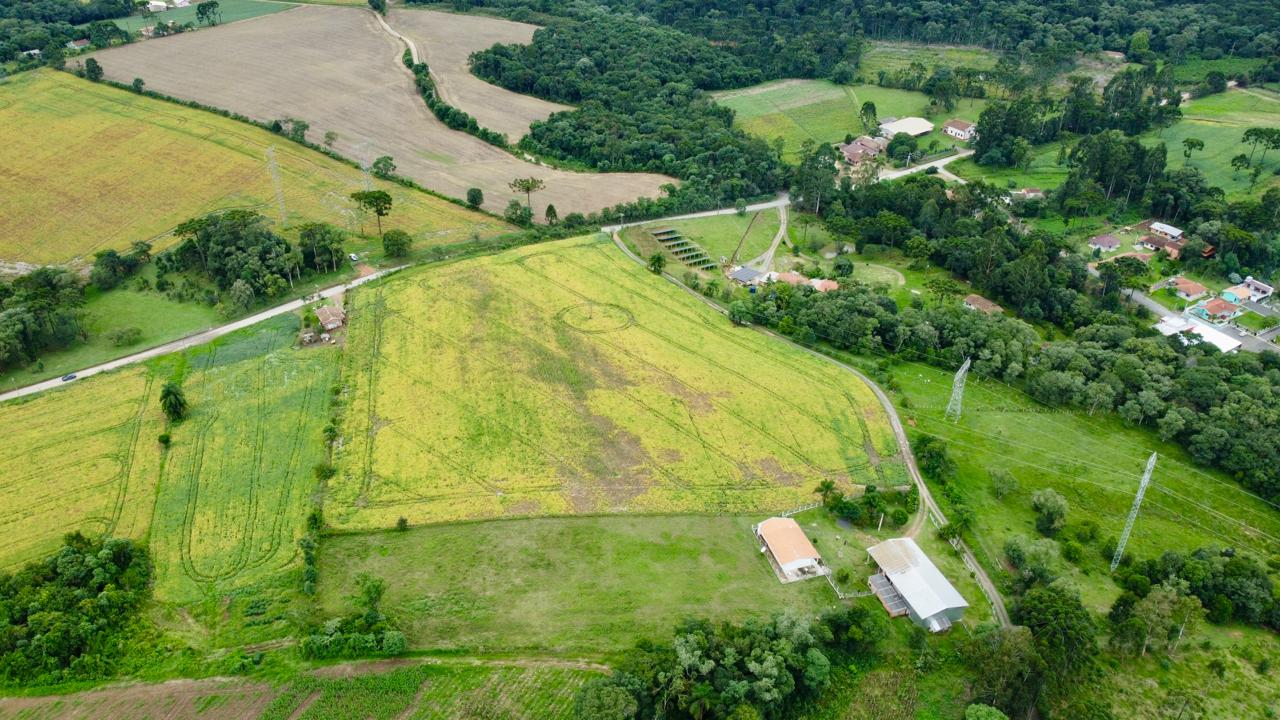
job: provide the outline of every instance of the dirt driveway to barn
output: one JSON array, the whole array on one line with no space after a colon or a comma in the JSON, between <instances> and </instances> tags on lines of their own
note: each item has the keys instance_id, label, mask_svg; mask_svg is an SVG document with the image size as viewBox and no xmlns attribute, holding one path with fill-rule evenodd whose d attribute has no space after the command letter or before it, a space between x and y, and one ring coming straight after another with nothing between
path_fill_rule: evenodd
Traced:
<instances>
[{"instance_id":1,"label":"dirt driveway to barn","mask_svg":"<svg viewBox=\"0 0 1280 720\"><path fill-rule=\"evenodd\" d=\"M644 196L659 197L661 184L675 181L663 175L637 173L576 173L552 169L524 161L467 134L447 128L431 114L414 87L412 75L402 64L403 43L383 30L369 10L316 5L302 7L220 27L116 47L95 53L108 78L125 83L142 77L148 89L236 112L264 122L294 118L309 122L308 138L317 142L329 131L336 132L334 150L365 165L383 154L393 157L398 173L446 195L462 199L471 186L483 189L486 209L500 213L512 197L524 201L506 186L516 177L540 177L547 188L533 196L535 217L541 218L548 203L554 204L562 217L569 212L590 212Z\"/></svg>"},{"instance_id":2,"label":"dirt driveway to barn","mask_svg":"<svg viewBox=\"0 0 1280 720\"><path fill-rule=\"evenodd\" d=\"M468 59L472 53L499 44L528 44L538 26L485 16L456 14L408 8L391 10L388 20L393 28L410 39L424 56L441 97L450 104L472 115L481 126L507 135L508 140L514 143L527 133L532 122L546 119L551 113L572 108L496 87L471 74Z\"/></svg>"}]
</instances>

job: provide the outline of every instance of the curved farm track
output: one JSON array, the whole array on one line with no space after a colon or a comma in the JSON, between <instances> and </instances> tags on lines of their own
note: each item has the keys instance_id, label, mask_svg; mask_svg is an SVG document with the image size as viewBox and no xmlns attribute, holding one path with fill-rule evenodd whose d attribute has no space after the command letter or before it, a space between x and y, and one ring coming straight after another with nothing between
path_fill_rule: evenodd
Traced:
<instances>
[{"instance_id":1,"label":"curved farm track","mask_svg":"<svg viewBox=\"0 0 1280 720\"><path fill-rule=\"evenodd\" d=\"M447 128L435 118L418 95L410 72L401 62L404 44L383 29L374 14L364 9L314 5L302 7L220 27L112 48L95 54L108 78L126 83L141 76L149 89L239 113L264 122L296 117L309 123L308 137L316 141L329 131L337 133L334 150L365 165L383 154L393 157L398 173L446 195L461 199L472 186L484 190L487 209L501 212L511 198L524 201L506 186L513 178L533 176L545 179L546 189L533 196L535 215L540 218L549 202L561 213L590 212L645 196L657 197L663 184L676 181L663 175L636 173L575 173L535 165L464 133ZM450 74L449 90L462 97L463 91Z\"/></svg>"}]
</instances>

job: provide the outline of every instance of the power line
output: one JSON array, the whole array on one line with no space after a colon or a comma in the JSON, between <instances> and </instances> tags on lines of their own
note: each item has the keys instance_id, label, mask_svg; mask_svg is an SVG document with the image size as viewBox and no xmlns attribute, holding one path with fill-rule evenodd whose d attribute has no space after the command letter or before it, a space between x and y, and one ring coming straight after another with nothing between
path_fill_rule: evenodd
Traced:
<instances>
[{"instance_id":1,"label":"power line","mask_svg":"<svg viewBox=\"0 0 1280 720\"><path fill-rule=\"evenodd\" d=\"M971 365L971 358L966 358L964 362L955 375L953 382L952 394L944 414L944 418L959 422L962 412L962 403L965 386L965 381Z\"/></svg>"}]
</instances>

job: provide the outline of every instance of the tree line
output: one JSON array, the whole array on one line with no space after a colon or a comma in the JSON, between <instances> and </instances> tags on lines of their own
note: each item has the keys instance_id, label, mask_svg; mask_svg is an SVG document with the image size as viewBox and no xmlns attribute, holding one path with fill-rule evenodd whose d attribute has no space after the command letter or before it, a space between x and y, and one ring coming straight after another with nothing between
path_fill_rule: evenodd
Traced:
<instances>
[{"instance_id":1,"label":"tree line","mask_svg":"<svg viewBox=\"0 0 1280 720\"><path fill-rule=\"evenodd\" d=\"M77 0L6 0L0 3L0 63L23 59L25 51L38 50L43 63L60 66L65 56L65 44L70 41L87 38L97 47L105 47L113 40L128 37L109 20L130 15L135 8L130 0L90 0L84 3ZM87 28L76 27L87 24Z\"/></svg>"}]
</instances>

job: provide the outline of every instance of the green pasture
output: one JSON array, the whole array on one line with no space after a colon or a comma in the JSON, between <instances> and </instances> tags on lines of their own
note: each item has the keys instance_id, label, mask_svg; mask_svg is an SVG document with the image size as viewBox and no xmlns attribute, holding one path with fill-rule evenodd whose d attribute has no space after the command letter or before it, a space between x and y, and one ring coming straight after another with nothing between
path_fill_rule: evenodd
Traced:
<instances>
[{"instance_id":1,"label":"green pasture","mask_svg":"<svg viewBox=\"0 0 1280 720\"><path fill-rule=\"evenodd\" d=\"M1183 118L1168 128L1148 133L1145 137L1152 142L1161 141L1168 146L1168 167L1177 168L1188 164L1200 170L1211 185L1222 187L1231 200L1248 195L1259 196L1269 187L1280 185L1280 152L1270 151L1263 162L1261 148L1254 155L1255 160L1264 171L1255 186L1250 191L1250 170L1236 171L1230 165L1231 158L1239 154L1251 155L1250 146L1242 142L1242 134L1250 127L1280 127L1280 96L1264 90L1234 89L1222 93L1192 100L1182 107ZM1205 143L1204 150L1193 153L1189 160L1183 156L1183 141L1187 138L1197 138Z\"/></svg>"},{"instance_id":2,"label":"green pasture","mask_svg":"<svg viewBox=\"0 0 1280 720\"><path fill-rule=\"evenodd\" d=\"M1084 519L1098 523L1098 540L1085 547L1085 559L1077 566L1060 561L1061 574L1080 588L1088 606L1104 612L1119 590L1107 577L1107 564L1100 550L1104 538L1119 536L1148 456L1154 451L1160 454L1152 482L1129 544L1129 553L1142 558L1157 556L1165 550L1189 551L1202 546L1228 544L1266 560L1280 550L1280 513L1231 479L1195 466L1179 447L1161 442L1146 431L1130 428L1114 417L1046 408L1002 382L970 375L966 387L963 418L957 423L942 419L952 385L952 374L918 363L903 363L892 368L903 397L904 421L917 432L945 439L959 471L952 483L976 513L975 553L989 571L1004 574L1002 546L1011 536L1038 537L1029 498L1036 489L1052 486L1070 501L1066 538ZM1004 468L1016 478L1021 488L1001 500L991 492L990 472Z\"/></svg>"},{"instance_id":3,"label":"green pasture","mask_svg":"<svg viewBox=\"0 0 1280 720\"><path fill-rule=\"evenodd\" d=\"M602 657L624 650L642 638L665 639L675 624L688 616L738 621L788 610L811 614L836 605L838 600L826 582L818 579L782 585L760 552L750 527L768 515L750 516L598 516L475 522L420 527L404 531L328 536L321 544L319 605L326 617L341 612L355 588L354 578L363 571L385 579L388 585L384 608L397 618L414 648L478 653L509 652ZM861 553L850 550L843 560L833 553L832 562L861 562Z\"/></svg>"},{"instance_id":4,"label":"green pasture","mask_svg":"<svg viewBox=\"0 0 1280 720\"><path fill-rule=\"evenodd\" d=\"M221 17L220 25L269 14L295 7L295 4L273 0L217 0ZM113 20L117 26L129 32L136 32L145 27L153 26L160 22L173 22L181 25L189 23L197 26L197 14L198 3L194 3L186 7L176 8L145 15L133 15Z\"/></svg>"},{"instance_id":5,"label":"green pasture","mask_svg":"<svg viewBox=\"0 0 1280 720\"><path fill-rule=\"evenodd\" d=\"M961 67L984 69L994 67L998 59L998 54L980 47L933 45L891 41L872 41L867 43L858 66L858 75L868 81L874 81L881 70L890 72L908 68L914 62L922 63L929 70L942 66L954 68Z\"/></svg>"},{"instance_id":6,"label":"green pasture","mask_svg":"<svg viewBox=\"0 0 1280 720\"><path fill-rule=\"evenodd\" d=\"M1197 57L1192 57L1173 64L1174 77L1178 83L1193 85L1204 81L1208 73L1212 71L1221 72L1229 79L1237 75L1250 73L1265 63L1265 58L1226 57L1209 60Z\"/></svg>"},{"instance_id":7,"label":"green pasture","mask_svg":"<svg viewBox=\"0 0 1280 720\"><path fill-rule=\"evenodd\" d=\"M740 263L753 259L767 251L780 226L780 217L776 208L743 214L724 215L676 221L656 221L646 226L647 230L668 227L676 229L685 237L699 245L713 261L719 262L721 257L734 258Z\"/></svg>"},{"instance_id":8,"label":"green pasture","mask_svg":"<svg viewBox=\"0 0 1280 720\"><path fill-rule=\"evenodd\" d=\"M798 158L801 145L807 139L821 144L842 142L846 135L874 134L875 128L864 128L858 116L863 102L875 103L879 118L917 116L927 118L936 125L934 132L919 139L920 146L925 149L935 140L942 149L959 143L941 132L941 125L947 119L958 118L976 121L986 102L978 99L960 99L952 112L930 112L928 98L922 93L861 84L844 86L825 80L792 80L774 82L716 94L717 101L736 111L735 123L747 132L770 141L782 137L784 157L791 162Z\"/></svg>"}]
</instances>

